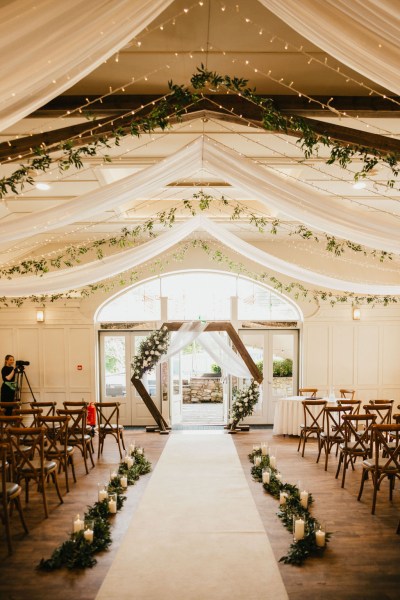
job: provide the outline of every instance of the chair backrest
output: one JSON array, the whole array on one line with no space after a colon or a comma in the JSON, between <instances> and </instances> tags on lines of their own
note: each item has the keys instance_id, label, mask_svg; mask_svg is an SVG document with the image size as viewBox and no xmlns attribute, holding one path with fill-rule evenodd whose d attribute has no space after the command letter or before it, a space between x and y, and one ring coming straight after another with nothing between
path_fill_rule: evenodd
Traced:
<instances>
[{"instance_id":1,"label":"chair backrest","mask_svg":"<svg viewBox=\"0 0 400 600\"><path fill-rule=\"evenodd\" d=\"M327 400L304 400L302 402L304 413L304 425L307 427L315 427L317 430L322 431L324 427L324 410L327 404Z\"/></svg>"},{"instance_id":2,"label":"chair backrest","mask_svg":"<svg viewBox=\"0 0 400 600\"><path fill-rule=\"evenodd\" d=\"M318 391L318 389L316 388L299 388L299 395L302 396L304 395L313 398L315 398Z\"/></svg>"},{"instance_id":3,"label":"chair backrest","mask_svg":"<svg viewBox=\"0 0 400 600\"><path fill-rule=\"evenodd\" d=\"M63 402L64 409L70 410L74 410L77 408L87 407L89 404L88 402L84 401L67 401Z\"/></svg>"},{"instance_id":4,"label":"chair backrest","mask_svg":"<svg viewBox=\"0 0 400 600\"><path fill-rule=\"evenodd\" d=\"M6 442L7 438L7 431L8 427L17 427L21 426L22 421L22 417L17 415L10 415L12 416L4 415L0 415L0 442Z\"/></svg>"},{"instance_id":5,"label":"chair backrest","mask_svg":"<svg viewBox=\"0 0 400 600\"><path fill-rule=\"evenodd\" d=\"M56 402L52 402L48 401L50 402L34 402L30 403L31 408L33 409L37 409L42 410L42 415L45 416L55 416L56 404Z\"/></svg>"},{"instance_id":6,"label":"chair backrest","mask_svg":"<svg viewBox=\"0 0 400 600\"><path fill-rule=\"evenodd\" d=\"M345 434L345 430L344 425L343 416L347 414L352 414L352 406L339 406L335 407L327 406L325 408L325 432L327 436L328 440L332 438L335 439L344 438Z\"/></svg>"},{"instance_id":7,"label":"chair backrest","mask_svg":"<svg viewBox=\"0 0 400 600\"><path fill-rule=\"evenodd\" d=\"M375 414L377 418L376 419L376 424L389 424L391 421L392 404L383 404L377 403L379 404L369 404L362 406L366 414Z\"/></svg>"},{"instance_id":8,"label":"chair backrest","mask_svg":"<svg viewBox=\"0 0 400 600\"><path fill-rule=\"evenodd\" d=\"M18 415L22 417L21 426L32 427L38 427L38 418L42 413L42 409L13 409L13 415ZM26 424L26 420L30 421ZM25 419L25 424L24 422Z\"/></svg>"},{"instance_id":9,"label":"chair backrest","mask_svg":"<svg viewBox=\"0 0 400 600\"><path fill-rule=\"evenodd\" d=\"M375 464L376 469L392 473L396 472L400 474L400 424L374 424L371 429L374 446ZM388 439L392 439L389 444Z\"/></svg>"},{"instance_id":10,"label":"chair backrest","mask_svg":"<svg viewBox=\"0 0 400 600\"><path fill-rule=\"evenodd\" d=\"M21 407L21 402L0 402L0 409L2 409L7 416L11 415L13 410Z\"/></svg>"},{"instance_id":11,"label":"chair backrest","mask_svg":"<svg viewBox=\"0 0 400 600\"><path fill-rule=\"evenodd\" d=\"M394 423L399 424L400 422L400 413L397 413L392 416L393 420Z\"/></svg>"},{"instance_id":12,"label":"chair backrest","mask_svg":"<svg viewBox=\"0 0 400 600\"><path fill-rule=\"evenodd\" d=\"M69 442L73 444L82 444L86 433L86 425L87 409L84 407L75 410L57 409L57 415L65 417L69 417L70 419L68 423L68 434Z\"/></svg>"},{"instance_id":13,"label":"chair backrest","mask_svg":"<svg viewBox=\"0 0 400 600\"><path fill-rule=\"evenodd\" d=\"M341 399L342 398L346 398L352 400L354 399L355 394L355 390L341 389L339 390L340 394Z\"/></svg>"},{"instance_id":14,"label":"chair backrest","mask_svg":"<svg viewBox=\"0 0 400 600\"><path fill-rule=\"evenodd\" d=\"M7 432L8 442L15 457L17 471L21 472L26 469L34 476L41 470L44 471L44 429L41 427L25 428L27 427L8 427ZM29 436L29 452L26 452L26 448L23 441ZM33 462L37 455L40 460L40 467Z\"/></svg>"},{"instance_id":15,"label":"chair backrest","mask_svg":"<svg viewBox=\"0 0 400 600\"><path fill-rule=\"evenodd\" d=\"M39 425L44 427L47 444L45 448L45 454L48 455L60 455L58 454L67 455L68 432L67 429L70 418L69 416L41 416L39 419Z\"/></svg>"},{"instance_id":16,"label":"chair backrest","mask_svg":"<svg viewBox=\"0 0 400 600\"><path fill-rule=\"evenodd\" d=\"M359 414L361 404L361 400L347 399L343 398L337 400L339 406L344 407L351 407L352 409L352 414Z\"/></svg>"},{"instance_id":17,"label":"chair backrest","mask_svg":"<svg viewBox=\"0 0 400 600\"><path fill-rule=\"evenodd\" d=\"M110 429L113 424L119 426L119 412L120 402L101 402L99 403L95 403L98 425L102 425L105 429L108 425Z\"/></svg>"},{"instance_id":18,"label":"chair backrest","mask_svg":"<svg viewBox=\"0 0 400 600\"><path fill-rule=\"evenodd\" d=\"M376 420L376 415L372 414L356 415L352 414L350 415L344 415L343 417L345 436L345 452L351 450L352 452L361 454L366 456L370 456L372 452L372 443L371 428ZM360 427L364 427L364 429L360 431Z\"/></svg>"}]
</instances>

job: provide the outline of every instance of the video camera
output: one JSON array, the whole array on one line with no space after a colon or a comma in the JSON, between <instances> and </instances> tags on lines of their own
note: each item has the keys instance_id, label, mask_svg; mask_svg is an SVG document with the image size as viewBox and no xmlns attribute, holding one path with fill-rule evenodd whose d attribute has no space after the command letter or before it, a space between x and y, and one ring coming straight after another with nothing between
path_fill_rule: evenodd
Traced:
<instances>
[{"instance_id":1,"label":"video camera","mask_svg":"<svg viewBox=\"0 0 400 600\"><path fill-rule=\"evenodd\" d=\"M23 371L25 367L30 365L30 363L29 361L17 360L16 363L15 371Z\"/></svg>"}]
</instances>

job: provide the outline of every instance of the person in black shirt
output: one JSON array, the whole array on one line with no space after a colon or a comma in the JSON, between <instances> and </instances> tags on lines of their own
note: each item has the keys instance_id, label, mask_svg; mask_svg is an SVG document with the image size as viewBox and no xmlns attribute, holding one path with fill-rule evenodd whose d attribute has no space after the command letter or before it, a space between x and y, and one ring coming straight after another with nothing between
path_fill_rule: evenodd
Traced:
<instances>
[{"instance_id":1,"label":"person in black shirt","mask_svg":"<svg viewBox=\"0 0 400 600\"><path fill-rule=\"evenodd\" d=\"M5 359L5 363L1 371L3 383L1 389L1 402L14 402L15 390L12 384L15 383L15 378L16 374L14 366L14 357L11 355L6 355ZM10 410L6 408L5 415L12 415L12 410L10 406Z\"/></svg>"}]
</instances>

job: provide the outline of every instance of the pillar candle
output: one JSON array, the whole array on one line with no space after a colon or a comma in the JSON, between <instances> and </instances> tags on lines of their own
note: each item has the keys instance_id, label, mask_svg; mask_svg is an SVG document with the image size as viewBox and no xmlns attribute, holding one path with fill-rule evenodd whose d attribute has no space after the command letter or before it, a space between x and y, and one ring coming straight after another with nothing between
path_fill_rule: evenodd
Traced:
<instances>
[{"instance_id":1,"label":"pillar candle","mask_svg":"<svg viewBox=\"0 0 400 600\"><path fill-rule=\"evenodd\" d=\"M282 475L279 471L276 475L276 478L280 481L282 481Z\"/></svg>"},{"instance_id":2,"label":"pillar candle","mask_svg":"<svg viewBox=\"0 0 400 600\"><path fill-rule=\"evenodd\" d=\"M259 456L255 456L254 459L254 465L256 466L260 466L261 464L261 457Z\"/></svg>"},{"instance_id":3,"label":"pillar candle","mask_svg":"<svg viewBox=\"0 0 400 600\"><path fill-rule=\"evenodd\" d=\"M92 543L93 541L93 537L94 533L92 529L86 529L83 534L85 539L88 543Z\"/></svg>"},{"instance_id":4,"label":"pillar candle","mask_svg":"<svg viewBox=\"0 0 400 600\"><path fill-rule=\"evenodd\" d=\"M280 505L285 505L286 503L287 493L285 492L280 492Z\"/></svg>"},{"instance_id":5,"label":"pillar candle","mask_svg":"<svg viewBox=\"0 0 400 600\"><path fill-rule=\"evenodd\" d=\"M143 449L142 447L138 447L137 449L137 453L140 455L143 455Z\"/></svg>"},{"instance_id":6,"label":"pillar candle","mask_svg":"<svg viewBox=\"0 0 400 600\"><path fill-rule=\"evenodd\" d=\"M134 463L134 459L132 457L128 457L127 461L125 461L128 468L131 468L132 467Z\"/></svg>"},{"instance_id":7,"label":"pillar candle","mask_svg":"<svg viewBox=\"0 0 400 600\"><path fill-rule=\"evenodd\" d=\"M276 457L274 456L270 456L270 464L271 468L276 468Z\"/></svg>"},{"instance_id":8,"label":"pillar candle","mask_svg":"<svg viewBox=\"0 0 400 600\"><path fill-rule=\"evenodd\" d=\"M121 476L120 481L122 489L123 488L127 488L128 484L127 476Z\"/></svg>"},{"instance_id":9,"label":"pillar candle","mask_svg":"<svg viewBox=\"0 0 400 600\"><path fill-rule=\"evenodd\" d=\"M112 471L114 472L111 472L110 477L110 479L113 479L117 477L118 475L116 471Z\"/></svg>"},{"instance_id":10,"label":"pillar candle","mask_svg":"<svg viewBox=\"0 0 400 600\"><path fill-rule=\"evenodd\" d=\"M74 521L73 525L73 529L74 533L76 533L84 529L84 521L80 519L80 515L78 513Z\"/></svg>"},{"instance_id":11,"label":"pillar candle","mask_svg":"<svg viewBox=\"0 0 400 600\"><path fill-rule=\"evenodd\" d=\"M307 509L308 507L308 499L309 495L307 491L302 491L300 494L300 500L301 506Z\"/></svg>"},{"instance_id":12,"label":"pillar candle","mask_svg":"<svg viewBox=\"0 0 400 600\"><path fill-rule=\"evenodd\" d=\"M265 484L269 484L270 482L270 471L266 471L268 470L264 471L263 470L262 477L262 482Z\"/></svg>"},{"instance_id":13,"label":"pillar candle","mask_svg":"<svg viewBox=\"0 0 400 600\"><path fill-rule=\"evenodd\" d=\"M304 538L305 530L305 522L303 519L299 518L300 519L295 520L295 524L294 535L295 539L298 541Z\"/></svg>"},{"instance_id":14,"label":"pillar candle","mask_svg":"<svg viewBox=\"0 0 400 600\"><path fill-rule=\"evenodd\" d=\"M117 505L116 500L112 499L110 499L108 503L109 512L112 514L115 514L117 511Z\"/></svg>"},{"instance_id":15,"label":"pillar candle","mask_svg":"<svg viewBox=\"0 0 400 600\"><path fill-rule=\"evenodd\" d=\"M106 499L107 499L108 495L108 493L106 489L100 489L98 493L98 501L101 502Z\"/></svg>"},{"instance_id":16,"label":"pillar candle","mask_svg":"<svg viewBox=\"0 0 400 600\"><path fill-rule=\"evenodd\" d=\"M268 446L265 444L264 443L261 447L261 451L263 456L269 455L268 454Z\"/></svg>"},{"instance_id":17,"label":"pillar candle","mask_svg":"<svg viewBox=\"0 0 400 600\"><path fill-rule=\"evenodd\" d=\"M315 532L316 544L319 547L324 547L325 545L325 532L321 530L318 530Z\"/></svg>"}]
</instances>

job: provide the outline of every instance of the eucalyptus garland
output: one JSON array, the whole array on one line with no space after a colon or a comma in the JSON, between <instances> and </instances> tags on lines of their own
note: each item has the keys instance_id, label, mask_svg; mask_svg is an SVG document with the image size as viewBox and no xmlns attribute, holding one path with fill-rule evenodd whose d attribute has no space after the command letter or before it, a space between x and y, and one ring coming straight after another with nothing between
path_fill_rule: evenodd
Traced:
<instances>
[{"instance_id":1,"label":"eucalyptus garland","mask_svg":"<svg viewBox=\"0 0 400 600\"><path fill-rule=\"evenodd\" d=\"M139 350L132 363L133 375L135 379L141 379L144 373L153 369L160 359L161 356L166 353L169 343L169 332L167 327L163 326L160 330L155 330L140 343Z\"/></svg>"},{"instance_id":2,"label":"eucalyptus garland","mask_svg":"<svg viewBox=\"0 0 400 600\"><path fill-rule=\"evenodd\" d=\"M120 143L121 139L129 134L136 137L159 129L164 130L170 127L170 118L173 114L179 121L190 106L199 102L205 91L215 91L221 87L236 94L259 107L262 114L262 124L265 129L298 136L301 149L306 159L316 155L321 146L328 148L330 153L326 164L337 164L346 169L354 159L362 163L362 169L355 174L355 179L365 178L378 163L382 163L391 170L392 177L387 183L392 188L399 173L398 154L381 152L375 148L333 140L331 136L314 131L309 121L296 115L288 116L278 110L271 99L258 96L255 90L248 87L248 80L221 74L210 71L202 64L192 76L190 80L192 88L168 82L170 93L154 102L152 109L144 116L134 116L128 125L115 127L109 135L94 135L95 121L91 124L88 134L91 140L89 144L81 144L82 140L66 140L51 150L60 154L60 158L53 159L45 147L33 148L33 158L26 165L21 164L17 170L8 177L0 178L0 199L10 192L18 195L27 183L33 185L35 172L48 172L56 163L61 172L73 167L79 169L83 167L83 160L87 157L93 157ZM110 162L111 158L105 153L103 160Z\"/></svg>"},{"instance_id":3,"label":"eucalyptus garland","mask_svg":"<svg viewBox=\"0 0 400 600\"><path fill-rule=\"evenodd\" d=\"M155 238L155 230L158 225L168 229L174 225L178 211L182 209L189 211L192 216L196 215L198 210L202 212L210 208L213 203L217 203L226 208L231 209L230 219L233 221L240 220L244 218L261 233L265 233L267 226L271 235L276 235L281 227L288 227L287 223L283 224L279 219L257 215L246 206L239 202L232 203L223 196L216 198L201 191L194 194L191 200L185 199L180 206L158 212L143 223L132 228L124 227L119 234L106 238L100 238L84 245L72 245L59 252L54 258L48 259L42 257L23 260L9 267L0 267L0 277L10 278L15 275L21 276L31 274L41 276L52 269L69 268L81 263L82 257L93 250L98 261L105 257L103 247L114 248L125 248L134 245L141 235L148 235ZM319 243L323 237L326 241L325 250L334 254L340 256L348 249L366 256L378 257L381 263L386 259L392 260L393 254L382 250L368 249L360 244L356 244L348 240L338 240L333 236L323 232L318 235L304 225L300 225L289 232L289 236L296 236Z\"/></svg>"},{"instance_id":4,"label":"eucalyptus garland","mask_svg":"<svg viewBox=\"0 0 400 600\"><path fill-rule=\"evenodd\" d=\"M94 555L107 549L112 544L110 517L107 498L87 507L83 520L93 521L93 542L86 541L83 530L70 534L69 538L54 550L50 558L40 560L37 569L46 571L50 571L65 567L69 569L77 569L92 568L97 562ZM134 460L133 466L128 468L124 461L119 464L118 475L127 477L127 485L133 485L140 476L148 473L151 469L151 464L136 448L129 454ZM119 476L110 479L106 492L116 494L117 500L117 511L121 510L126 499L126 488L121 487Z\"/></svg>"},{"instance_id":5,"label":"eucalyptus garland","mask_svg":"<svg viewBox=\"0 0 400 600\"><path fill-rule=\"evenodd\" d=\"M251 383L247 388L240 390L238 388L234 388L233 393L233 400L229 415L228 429L235 430L241 420L253 414L254 408L258 401L259 397L259 386L253 379Z\"/></svg>"},{"instance_id":6,"label":"eucalyptus garland","mask_svg":"<svg viewBox=\"0 0 400 600\"><path fill-rule=\"evenodd\" d=\"M300 565L309 557L321 555L324 551L326 547L326 543L330 540L332 533L326 532L325 536L325 545L321 547L317 545L316 538L316 533L319 527L319 523L311 514L309 509L314 501L312 495L308 493L307 508L301 504L300 489L295 485L287 483L283 483L281 479L278 475L278 471L275 467L271 466L270 454L262 454L262 448L252 451L248 456L249 460L254 463L254 457L260 457L260 464L252 466L251 473L256 481L262 482L262 474L264 469L268 468L270 471L270 478L269 483L263 483L264 490L276 499L280 499L281 492L285 492L285 503L279 505L279 509L278 516L287 530L293 534L293 516L301 517L305 523L305 533L304 538L293 542L290 546L287 554L280 558L280 562L287 564Z\"/></svg>"}]
</instances>

